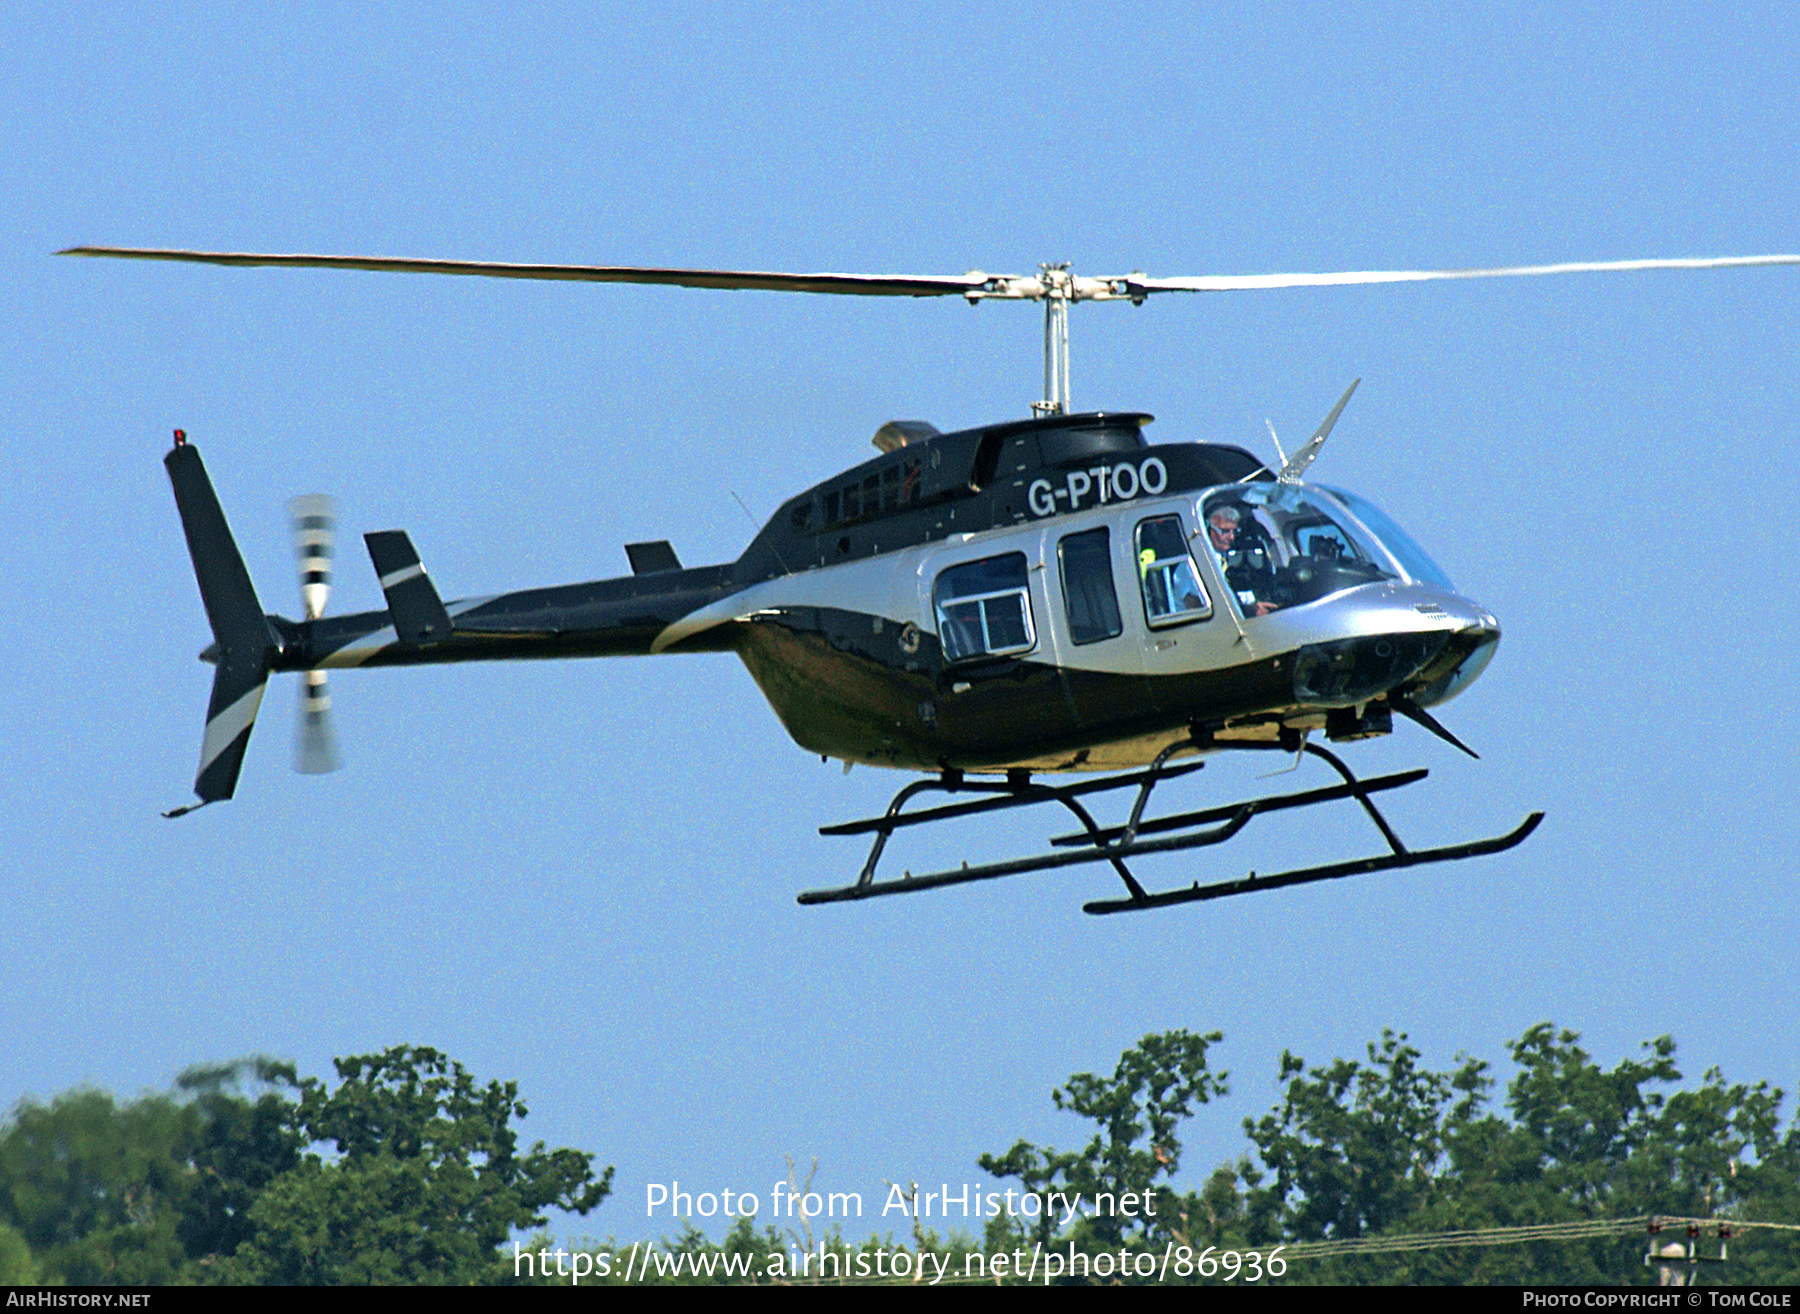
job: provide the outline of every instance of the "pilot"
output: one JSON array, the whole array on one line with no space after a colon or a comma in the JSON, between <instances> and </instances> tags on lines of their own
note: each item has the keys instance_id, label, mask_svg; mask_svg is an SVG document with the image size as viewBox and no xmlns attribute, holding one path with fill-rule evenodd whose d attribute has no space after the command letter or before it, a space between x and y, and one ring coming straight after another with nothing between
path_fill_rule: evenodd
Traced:
<instances>
[{"instance_id":1,"label":"pilot","mask_svg":"<svg viewBox=\"0 0 1800 1314\"><path fill-rule=\"evenodd\" d=\"M1234 505L1225 504L1215 507L1208 515L1209 537L1216 552L1223 558L1235 550L1235 539L1242 515Z\"/></svg>"},{"instance_id":2,"label":"pilot","mask_svg":"<svg viewBox=\"0 0 1800 1314\"><path fill-rule=\"evenodd\" d=\"M1246 533L1241 543L1238 537L1243 514L1237 506L1228 503L1216 506L1207 514L1208 535L1230 585L1247 615L1263 616L1277 609L1277 604L1258 594L1267 594L1272 585L1273 576L1266 551L1258 535Z\"/></svg>"}]
</instances>

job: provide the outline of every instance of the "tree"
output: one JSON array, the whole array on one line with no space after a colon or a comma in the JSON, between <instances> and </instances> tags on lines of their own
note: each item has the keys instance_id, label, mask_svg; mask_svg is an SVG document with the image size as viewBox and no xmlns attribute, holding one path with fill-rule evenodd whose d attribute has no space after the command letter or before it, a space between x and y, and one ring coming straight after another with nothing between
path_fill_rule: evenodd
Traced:
<instances>
[{"instance_id":1,"label":"tree","mask_svg":"<svg viewBox=\"0 0 1800 1314\"><path fill-rule=\"evenodd\" d=\"M1668 1090L1682 1080L1674 1039L1664 1036L1643 1044L1644 1056L1603 1070L1580 1045L1579 1034L1542 1023L1509 1045L1518 1073L1508 1085L1506 1105L1511 1120L1499 1134L1458 1148L1453 1154L1461 1215L1490 1226L1645 1215L1744 1216L1745 1186L1776 1181L1782 1148L1777 1129L1781 1092L1764 1083L1727 1085L1717 1069L1706 1072L1698 1088ZM1501 1280L1591 1282L1619 1280L1623 1269L1639 1263L1642 1242L1520 1247L1503 1262L1497 1256L1487 1270ZM1728 1273L1709 1274L1709 1280L1741 1274L1747 1253L1780 1251L1766 1235L1734 1247L1738 1255Z\"/></svg>"},{"instance_id":2,"label":"tree","mask_svg":"<svg viewBox=\"0 0 1800 1314\"><path fill-rule=\"evenodd\" d=\"M1353 1239L1388 1228L1427 1206L1435 1196L1447 1137L1471 1120L1491 1084L1484 1063L1468 1059L1453 1073L1435 1073L1420 1067L1421 1054L1403 1035L1384 1030L1381 1045L1369 1044L1367 1065L1343 1059L1308 1072L1304 1060L1284 1050L1278 1077L1285 1089L1282 1105L1261 1120L1244 1124L1272 1181L1267 1188L1251 1191L1247 1206L1254 1232L1300 1240Z\"/></svg>"},{"instance_id":3,"label":"tree","mask_svg":"<svg viewBox=\"0 0 1800 1314\"><path fill-rule=\"evenodd\" d=\"M177 1078L176 1087L187 1099L195 1131L188 1150L187 1166L191 1176L190 1192L176 1231L186 1254L203 1267L235 1252L252 1234L250 1211L257 1198L276 1178L298 1166L304 1141L292 1122L290 1093L301 1087L293 1065L259 1058L229 1064L191 1067ZM254 1100L244 1093L246 1083L259 1088Z\"/></svg>"},{"instance_id":4,"label":"tree","mask_svg":"<svg viewBox=\"0 0 1800 1314\"><path fill-rule=\"evenodd\" d=\"M1697 1089L1666 1090L1682 1080L1672 1038L1648 1041L1645 1055L1603 1070L1579 1044L1578 1034L1541 1023L1509 1045L1517 1072L1507 1087L1504 1117L1485 1109L1492 1081L1485 1063L1466 1059L1452 1072L1429 1072L1405 1037L1386 1033L1366 1065L1343 1060L1312 1070L1290 1053L1282 1056L1283 1101L1276 1111L1246 1127L1272 1180L1245 1195L1254 1239L1292 1242L1455 1231L1656 1215L1747 1217L1751 1200L1768 1201L1762 1219L1790 1219L1799 1191L1800 1130L1778 1137L1780 1093L1766 1084L1728 1085L1712 1070ZM1613 1283L1642 1274L1643 1237L1437 1250L1310 1262L1292 1267L1290 1280L1397 1282ZM1792 1245L1764 1234L1733 1241L1735 1260L1708 1280L1793 1280Z\"/></svg>"},{"instance_id":5,"label":"tree","mask_svg":"<svg viewBox=\"0 0 1800 1314\"><path fill-rule=\"evenodd\" d=\"M173 1093L120 1104L99 1090L76 1091L44 1105L26 1102L0 1131L0 1281L148 1284L184 1282L462 1282L511 1280L498 1252L513 1230L540 1225L547 1206L587 1212L610 1191L611 1169L596 1179L591 1156L573 1150L519 1149L512 1122L528 1112L513 1083L478 1085L463 1068L435 1050L400 1047L375 1056L337 1060L339 1086L297 1077L291 1065L260 1059L187 1071Z\"/></svg>"},{"instance_id":6,"label":"tree","mask_svg":"<svg viewBox=\"0 0 1800 1314\"><path fill-rule=\"evenodd\" d=\"M1082 1151L1064 1153L1020 1140L1002 1156L982 1155L979 1166L998 1177L1019 1179L1027 1194L1038 1197L1038 1215L1029 1227L1038 1241L1049 1242L1063 1215L1045 1205L1053 1194L1091 1209L1102 1196L1114 1206L1090 1213L1075 1225L1073 1240L1080 1245L1112 1250L1130 1240L1159 1244L1176 1212L1174 1194L1158 1184L1179 1170L1181 1146L1176 1130L1196 1106L1227 1093L1227 1074L1207 1070L1207 1048L1223 1039L1218 1031L1202 1036L1184 1030L1149 1036L1123 1054L1111 1078L1080 1072L1051 1094L1055 1106L1100 1124L1098 1132ZM1126 1196L1136 1197L1138 1205L1125 1205Z\"/></svg>"},{"instance_id":7,"label":"tree","mask_svg":"<svg viewBox=\"0 0 1800 1314\"><path fill-rule=\"evenodd\" d=\"M461 1065L432 1049L400 1046L376 1055L336 1060L340 1083L334 1091L314 1077L301 1081L289 1124L305 1144L333 1146L333 1159L309 1153L262 1188L249 1212L252 1233L217 1271L222 1280L295 1284L440 1283L463 1284L511 1280L511 1265L501 1263L500 1247L513 1232L543 1225L548 1206L585 1214L610 1193L612 1169L595 1178L591 1155L570 1149L546 1150L541 1141L521 1155L511 1122L528 1114L513 1082L479 1085Z\"/></svg>"},{"instance_id":8,"label":"tree","mask_svg":"<svg viewBox=\"0 0 1800 1314\"><path fill-rule=\"evenodd\" d=\"M0 1133L0 1228L10 1228L27 1247L42 1280L89 1284L174 1282L189 1276L193 1261L235 1248L244 1235L246 1213L254 1192L296 1161L298 1143L282 1129L285 1105L278 1087L292 1084L291 1070L261 1059L183 1073L176 1095L152 1095L122 1105L101 1091L79 1090L59 1097L46 1106L26 1101ZM247 1081L267 1088L254 1103L241 1092Z\"/></svg>"},{"instance_id":9,"label":"tree","mask_svg":"<svg viewBox=\"0 0 1800 1314\"><path fill-rule=\"evenodd\" d=\"M1101 1124L1085 1150L1066 1153L1020 1141L1004 1156L983 1156L981 1166L1039 1195L1151 1190L1156 1200L1155 1219L1085 1218L1067 1237L1085 1250L1172 1242L1189 1253L1336 1242L1366 1242L1371 1250L1328 1257L1289 1253L1283 1282L1593 1284L1654 1280L1642 1263L1646 1237L1638 1234L1480 1246L1416 1244L1421 1235L1665 1216L1791 1224L1800 1217L1800 1119L1780 1128L1782 1093L1764 1082L1731 1085L1715 1070L1684 1086L1673 1039L1662 1036L1608 1070L1592 1060L1575 1033L1542 1023L1508 1044L1514 1073L1496 1110L1489 1064L1461 1055L1449 1070L1432 1070L1405 1035L1387 1031L1359 1059L1314 1066L1288 1051L1280 1059L1281 1098L1268 1115L1243 1123L1255 1153L1216 1169L1199 1190L1177 1197L1166 1185L1180 1163L1179 1121L1225 1086L1205 1069L1206 1048L1220 1038L1179 1032L1150 1037L1123 1056L1111 1079L1080 1074L1052 1095L1057 1105ZM1741 1229L1730 1240L1730 1261L1706 1270L1707 1283L1793 1283L1800 1280L1800 1240L1791 1229ZM989 1229L988 1246L1016 1242L1022 1230L1012 1223ZM1056 1220L1041 1217L1029 1230L1046 1243L1057 1233Z\"/></svg>"},{"instance_id":10,"label":"tree","mask_svg":"<svg viewBox=\"0 0 1800 1314\"><path fill-rule=\"evenodd\" d=\"M190 1185L184 1166L193 1128L185 1110L174 1100L158 1096L120 1107L102 1091L82 1090L58 1098L49 1105L22 1104L0 1140L0 1222L15 1231L35 1258L41 1281L88 1284L168 1282L176 1278L184 1257L176 1228Z\"/></svg>"},{"instance_id":11,"label":"tree","mask_svg":"<svg viewBox=\"0 0 1800 1314\"><path fill-rule=\"evenodd\" d=\"M25 1286L36 1285L40 1279L37 1265L24 1238L12 1228L0 1223L0 1286Z\"/></svg>"}]
</instances>

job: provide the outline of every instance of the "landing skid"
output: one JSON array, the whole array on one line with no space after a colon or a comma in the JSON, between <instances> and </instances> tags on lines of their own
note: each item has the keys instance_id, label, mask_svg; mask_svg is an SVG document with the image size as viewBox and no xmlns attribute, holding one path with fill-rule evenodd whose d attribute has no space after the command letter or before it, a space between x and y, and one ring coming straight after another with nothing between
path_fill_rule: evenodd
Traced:
<instances>
[{"instance_id":1,"label":"landing skid","mask_svg":"<svg viewBox=\"0 0 1800 1314\"><path fill-rule=\"evenodd\" d=\"M854 885L799 894L798 902L808 905L874 898L1098 862L1110 863L1126 887L1128 897L1088 902L1083 910L1096 915L1145 910L1430 863L1453 861L1500 852L1518 845L1535 830L1545 814L1533 811L1515 830L1493 838L1426 850L1408 850L1374 803L1372 795L1417 782L1429 774L1422 768L1359 781L1334 753L1309 742L1297 746L1335 768L1343 784L1145 820L1144 812L1155 785L1201 769L1203 762L1167 765L1176 752L1214 746L1194 737L1165 748L1147 769L1058 786L1034 781L1023 771L1010 772L1004 782L966 780L957 770L904 786L882 816L821 828L821 835L875 834L868 860ZM1144 890L1124 859L1209 846L1229 840L1260 814L1312 806L1355 797L1385 839L1390 852L1340 863L1174 889L1153 893ZM876 869L890 835L906 827L1042 803L1059 803L1075 816L1083 830L1050 840L1051 847L1066 850L1036 857L884 880L876 878ZM1127 788L1138 790L1128 822L1120 827L1100 828L1080 798ZM927 792L988 795L983 799L903 812L910 799Z\"/></svg>"}]
</instances>

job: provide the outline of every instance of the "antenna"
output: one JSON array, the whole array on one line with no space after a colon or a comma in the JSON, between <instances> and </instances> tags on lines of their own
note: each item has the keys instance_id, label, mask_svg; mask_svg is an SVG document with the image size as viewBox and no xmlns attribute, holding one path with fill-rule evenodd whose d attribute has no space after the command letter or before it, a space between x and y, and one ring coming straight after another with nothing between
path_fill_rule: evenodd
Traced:
<instances>
[{"instance_id":1,"label":"antenna","mask_svg":"<svg viewBox=\"0 0 1800 1314\"><path fill-rule=\"evenodd\" d=\"M1265 422L1283 467L1287 465L1289 459L1283 448L1271 419L1265 416Z\"/></svg>"}]
</instances>

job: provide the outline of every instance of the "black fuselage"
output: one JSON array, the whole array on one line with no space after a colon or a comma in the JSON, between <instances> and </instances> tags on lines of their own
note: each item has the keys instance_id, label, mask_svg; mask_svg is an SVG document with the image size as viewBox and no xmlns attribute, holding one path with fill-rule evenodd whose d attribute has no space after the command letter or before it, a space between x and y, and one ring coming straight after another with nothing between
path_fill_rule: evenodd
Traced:
<instances>
[{"instance_id":1,"label":"black fuselage","mask_svg":"<svg viewBox=\"0 0 1800 1314\"><path fill-rule=\"evenodd\" d=\"M1457 692L1457 673L1485 661L1498 635L1493 618L1446 587L1338 557L1349 544L1327 543L1334 560L1288 554L1288 575L1333 573L1334 587L1313 598L1289 580L1280 606L1247 604L1229 556L1207 550L1203 515L1233 488L1275 489L1274 475L1242 449L1202 444L1146 445L1141 415L1082 415L1025 421L948 434L906 424L906 443L787 502L733 564L645 570L632 576L449 603L450 631L423 642L406 639L399 609L302 622L274 618L273 670L712 651L737 652L799 745L832 758L910 768L1081 770L1144 763L1174 737L1199 728L1224 742L1273 738L1284 728L1370 728L1366 707L1401 686L1422 704ZM1322 662L1343 670L1328 687L1296 689ZM1282 522L1317 541L1317 523L1289 510ZM1177 578L1190 595L1179 605L1167 596Z\"/></svg>"}]
</instances>

